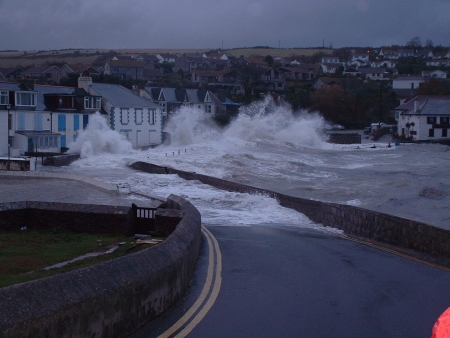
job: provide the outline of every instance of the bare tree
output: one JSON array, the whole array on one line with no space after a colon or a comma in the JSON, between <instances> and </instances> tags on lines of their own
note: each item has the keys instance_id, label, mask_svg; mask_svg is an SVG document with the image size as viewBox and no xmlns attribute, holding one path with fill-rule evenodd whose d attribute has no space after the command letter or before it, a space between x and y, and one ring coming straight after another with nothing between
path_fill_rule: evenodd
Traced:
<instances>
[{"instance_id":1,"label":"bare tree","mask_svg":"<svg viewBox=\"0 0 450 338\"><path fill-rule=\"evenodd\" d=\"M415 36L417 37L414 37L406 43L406 47L412 48L419 49L422 47L421 38L419 36Z\"/></svg>"},{"instance_id":2,"label":"bare tree","mask_svg":"<svg viewBox=\"0 0 450 338\"><path fill-rule=\"evenodd\" d=\"M431 39L427 39L425 44L425 48L428 49L433 49L434 45L433 41Z\"/></svg>"}]
</instances>

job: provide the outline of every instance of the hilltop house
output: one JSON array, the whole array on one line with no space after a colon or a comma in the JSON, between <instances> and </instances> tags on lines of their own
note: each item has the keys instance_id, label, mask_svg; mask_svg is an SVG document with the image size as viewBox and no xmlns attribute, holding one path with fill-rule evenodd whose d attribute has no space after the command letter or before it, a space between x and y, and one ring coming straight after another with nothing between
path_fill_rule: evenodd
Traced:
<instances>
[{"instance_id":1,"label":"hilltop house","mask_svg":"<svg viewBox=\"0 0 450 338\"><path fill-rule=\"evenodd\" d=\"M161 144L163 140L162 133L162 113L160 107L149 100L143 97L136 95L131 91L119 85L99 83L92 83L92 78L88 77L80 77L78 80L78 86L92 95L96 95L101 97L101 102L102 110L108 117L110 128L118 132L131 143L134 148L156 145Z\"/></svg>"},{"instance_id":2,"label":"hilltop house","mask_svg":"<svg viewBox=\"0 0 450 338\"><path fill-rule=\"evenodd\" d=\"M13 81L18 80L22 78L23 69L19 68L4 68L0 69L0 81Z\"/></svg>"},{"instance_id":3,"label":"hilltop house","mask_svg":"<svg viewBox=\"0 0 450 338\"><path fill-rule=\"evenodd\" d=\"M57 77L58 71L59 73L59 68L55 66L44 66L42 67L32 67L26 70L22 73L22 77L27 79L38 80L47 80L55 83L58 81Z\"/></svg>"},{"instance_id":4,"label":"hilltop house","mask_svg":"<svg viewBox=\"0 0 450 338\"><path fill-rule=\"evenodd\" d=\"M398 124L398 131L399 135L405 138L409 138L414 141L448 140L450 135L448 131L450 128L450 96L417 96L411 100L402 104L395 109L395 118Z\"/></svg>"},{"instance_id":5,"label":"hilltop house","mask_svg":"<svg viewBox=\"0 0 450 338\"><path fill-rule=\"evenodd\" d=\"M157 54L156 57L158 58L159 62L160 63L169 62L173 63L178 57L177 55L166 53L162 54Z\"/></svg>"},{"instance_id":6,"label":"hilltop house","mask_svg":"<svg viewBox=\"0 0 450 338\"><path fill-rule=\"evenodd\" d=\"M111 59L106 61L104 67L104 74L108 75L112 75L121 79L143 79L143 74L144 64L141 62L133 59L131 60L117 60Z\"/></svg>"}]
</instances>

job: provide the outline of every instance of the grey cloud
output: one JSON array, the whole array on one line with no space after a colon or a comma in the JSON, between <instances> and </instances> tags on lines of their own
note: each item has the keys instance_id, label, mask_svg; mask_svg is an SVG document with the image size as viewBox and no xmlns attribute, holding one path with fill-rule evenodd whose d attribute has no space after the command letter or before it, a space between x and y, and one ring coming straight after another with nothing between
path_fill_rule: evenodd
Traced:
<instances>
[{"instance_id":1,"label":"grey cloud","mask_svg":"<svg viewBox=\"0 0 450 338\"><path fill-rule=\"evenodd\" d=\"M450 1L438 0L411 0L407 2L398 0L277 0L212 1L208 0L127 0L42 0L38 1L20 0L5 0L0 2L0 33L1 49L21 49L100 48L136 47L149 48L219 48L223 40L225 48L260 45L291 47L308 47L321 45L323 38L327 46L332 42L334 47L353 46L375 46L406 43L413 36L420 36L422 40L431 39L436 44L448 45Z\"/></svg>"}]
</instances>

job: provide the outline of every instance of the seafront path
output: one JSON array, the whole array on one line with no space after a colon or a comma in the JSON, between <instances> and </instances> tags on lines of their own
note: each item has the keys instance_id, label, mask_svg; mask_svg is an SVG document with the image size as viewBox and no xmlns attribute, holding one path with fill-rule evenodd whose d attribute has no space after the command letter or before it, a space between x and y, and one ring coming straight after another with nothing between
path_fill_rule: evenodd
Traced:
<instances>
[{"instance_id":1,"label":"seafront path","mask_svg":"<svg viewBox=\"0 0 450 338\"><path fill-rule=\"evenodd\" d=\"M133 337L351 337L430 337L433 323L450 305L450 273L448 269L433 265L388 248L358 241L338 234L272 223L253 226L223 226L219 224L203 224L203 244L191 284L185 296L167 313L135 333ZM24 178L18 174L0 173L0 203L21 200L61 201L59 202L129 205L134 202L132 196L116 194L114 186L81 177L34 173L47 177Z\"/></svg>"}]
</instances>

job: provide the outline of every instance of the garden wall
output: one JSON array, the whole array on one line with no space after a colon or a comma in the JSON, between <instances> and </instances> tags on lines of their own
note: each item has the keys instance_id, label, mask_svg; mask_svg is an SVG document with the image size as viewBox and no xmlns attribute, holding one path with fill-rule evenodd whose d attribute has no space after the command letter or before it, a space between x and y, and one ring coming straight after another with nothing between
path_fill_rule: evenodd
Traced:
<instances>
[{"instance_id":1,"label":"garden wall","mask_svg":"<svg viewBox=\"0 0 450 338\"><path fill-rule=\"evenodd\" d=\"M162 173L177 174L184 179L191 180L196 180L224 190L245 193L260 193L277 199L280 205L294 209L304 214L315 222L342 230L347 234L363 237L380 242L435 255L450 258L450 232L424 223L353 206L319 201L290 196L267 190L191 172L187 172L167 167L160 167L143 162L136 162L130 166L135 169L151 173Z\"/></svg>"},{"instance_id":2,"label":"garden wall","mask_svg":"<svg viewBox=\"0 0 450 338\"><path fill-rule=\"evenodd\" d=\"M201 216L197 209L187 201L177 196L171 195L166 202L171 208L181 210L183 216L173 233L158 245L123 257L92 266L54 276L0 289L0 337L107 337L126 336L155 318L170 308L184 293L191 277L200 248L201 240Z\"/></svg>"}]
</instances>

